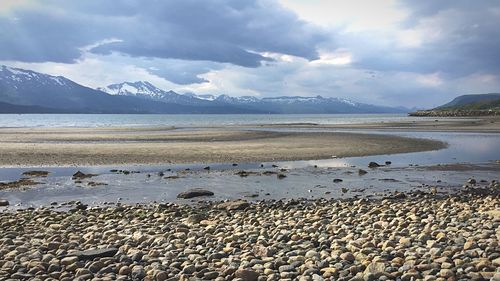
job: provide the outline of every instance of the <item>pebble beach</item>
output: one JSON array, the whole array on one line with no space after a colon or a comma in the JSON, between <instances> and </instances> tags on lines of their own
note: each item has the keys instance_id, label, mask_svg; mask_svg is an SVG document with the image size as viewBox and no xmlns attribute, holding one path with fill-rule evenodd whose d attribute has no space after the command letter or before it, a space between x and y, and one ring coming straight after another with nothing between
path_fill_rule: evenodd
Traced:
<instances>
[{"instance_id":1,"label":"pebble beach","mask_svg":"<svg viewBox=\"0 0 500 281\"><path fill-rule=\"evenodd\" d=\"M362 199L358 200L275 200L250 203L240 200L221 203L200 201L195 204L172 204L122 205L91 207L77 203L67 212L55 211L49 207L3 212L0 217L0 280L335 280L500 280L500 259L499 232L500 220L498 184L493 183L488 187L447 196L420 193L375 200Z\"/></svg>"}]
</instances>

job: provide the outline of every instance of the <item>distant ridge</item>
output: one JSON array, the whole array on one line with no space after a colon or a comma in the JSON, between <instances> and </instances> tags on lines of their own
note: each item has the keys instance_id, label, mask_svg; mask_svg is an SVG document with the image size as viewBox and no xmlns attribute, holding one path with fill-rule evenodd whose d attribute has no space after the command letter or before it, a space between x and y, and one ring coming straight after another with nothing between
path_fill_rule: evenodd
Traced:
<instances>
[{"instance_id":1,"label":"distant ridge","mask_svg":"<svg viewBox=\"0 0 500 281\"><path fill-rule=\"evenodd\" d=\"M422 110L408 114L411 116L454 116L458 117L463 116L495 116L500 115L500 93L490 93L488 94L464 95L457 97L450 102L430 110Z\"/></svg>"},{"instance_id":2,"label":"distant ridge","mask_svg":"<svg viewBox=\"0 0 500 281\"><path fill-rule=\"evenodd\" d=\"M139 97L144 99L195 106L234 107L274 114L301 114L316 113L320 114L339 113L405 113L409 111L404 108L385 107L359 103L343 98L327 98L320 96L311 97L289 96L261 98L250 96L233 97L226 95L213 95L189 93L181 95L173 91L166 91L158 88L146 81L139 81L135 82L125 82L117 84L108 85L107 87L97 89L113 95L130 96Z\"/></svg>"},{"instance_id":3,"label":"distant ridge","mask_svg":"<svg viewBox=\"0 0 500 281\"><path fill-rule=\"evenodd\" d=\"M0 113L54 113L68 113L70 112L64 110L45 107L36 106L32 106L16 105L8 103L2 102L0 102Z\"/></svg>"},{"instance_id":4,"label":"distant ridge","mask_svg":"<svg viewBox=\"0 0 500 281\"><path fill-rule=\"evenodd\" d=\"M126 82L109 85L105 87L94 89L81 85L61 76L54 76L23 69L0 66L0 100L3 104L1 113L115 113L121 113L186 114L319 114L350 113L403 113L408 111L403 108L388 107L359 103L343 98L336 98L317 96L310 97L290 96L259 98L251 96L233 97L226 95L213 95L189 93L183 94L161 89L146 81Z\"/></svg>"}]
</instances>

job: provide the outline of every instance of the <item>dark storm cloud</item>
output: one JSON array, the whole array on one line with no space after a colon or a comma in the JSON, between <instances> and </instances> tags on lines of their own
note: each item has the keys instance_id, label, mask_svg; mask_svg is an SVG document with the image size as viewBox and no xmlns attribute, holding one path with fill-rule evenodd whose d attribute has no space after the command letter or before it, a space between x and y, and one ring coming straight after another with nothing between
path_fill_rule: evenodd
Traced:
<instances>
[{"instance_id":1,"label":"dark storm cloud","mask_svg":"<svg viewBox=\"0 0 500 281\"><path fill-rule=\"evenodd\" d=\"M368 34L357 34L347 39L353 47L358 49L359 55L358 66L383 71L404 71L425 73L436 72L442 72L452 77L458 77L480 72L500 74L500 64L496 63L500 46L500 1L406 1L400 1L409 12L409 18L401 24L405 28L418 30L425 26L422 36L422 44L417 48L392 46L386 47L367 49L363 46L376 46L376 38ZM373 44L366 43L369 40L373 40Z\"/></svg>"},{"instance_id":2,"label":"dark storm cloud","mask_svg":"<svg viewBox=\"0 0 500 281\"><path fill-rule=\"evenodd\" d=\"M202 60L235 64L247 67L256 67L269 58L261 56L258 52L278 52L313 59L317 57L316 45L324 39L324 34L314 27L298 19L296 15L270 0L225 0L203 1L185 0L181 1L133 0L112 1L108 0L46 0L35 6L23 6L0 17L0 60L14 60L28 62L40 62L47 61L68 63L77 60L81 54L81 48L106 39L117 39L121 41L100 45L90 50L97 54L122 53L129 56L144 58L173 58L189 60Z\"/></svg>"}]
</instances>

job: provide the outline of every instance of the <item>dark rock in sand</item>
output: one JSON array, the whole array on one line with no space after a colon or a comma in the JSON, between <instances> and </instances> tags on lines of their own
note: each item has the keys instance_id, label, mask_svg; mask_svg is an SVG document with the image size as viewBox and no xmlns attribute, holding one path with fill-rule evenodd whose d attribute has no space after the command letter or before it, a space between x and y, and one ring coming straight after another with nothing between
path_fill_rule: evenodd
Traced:
<instances>
[{"instance_id":1,"label":"dark rock in sand","mask_svg":"<svg viewBox=\"0 0 500 281\"><path fill-rule=\"evenodd\" d=\"M233 210L243 210L249 207L250 207L250 205L247 201L243 200L233 200L235 201L230 201L222 203L216 206L220 209Z\"/></svg>"},{"instance_id":2,"label":"dark rock in sand","mask_svg":"<svg viewBox=\"0 0 500 281\"><path fill-rule=\"evenodd\" d=\"M277 178L279 179L283 179L287 177L285 174L277 174Z\"/></svg>"},{"instance_id":3,"label":"dark rock in sand","mask_svg":"<svg viewBox=\"0 0 500 281\"><path fill-rule=\"evenodd\" d=\"M390 161L385 161L385 165L390 165L393 163Z\"/></svg>"},{"instance_id":4,"label":"dark rock in sand","mask_svg":"<svg viewBox=\"0 0 500 281\"><path fill-rule=\"evenodd\" d=\"M47 171L27 171L22 173L22 175L26 176L35 177L46 177L51 173Z\"/></svg>"},{"instance_id":5,"label":"dark rock in sand","mask_svg":"<svg viewBox=\"0 0 500 281\"><path fill-rule=\"evenodd\" d=\"M211 167L207 166L202 169L206 170L210 170L210 168Z\"/></svg>"},{"instance_id":6,"label":"dark rock in sand","mask_svg":"<svg viewBox=\"0 0 500 281\"><path fill-rule=\"evenodd\" d=\"M72 178L73 180L89 178L96 176L95 174L86 174L80 171L78 171L74 174L73 174Z\"/></svg>"},{"instance_id":7,"label":"dark rock in sand","mask_svg":"<svg viewBox=\"0 0 500 281\"><path fill-rule=\"evenodd\" d=\"M0 199L0 207L7 206L9 205L9 201L8 201L4 199Z\"/></svg>"},{"instance_id":8,"label":"dark rock in sand","mask_svg":"<svg viewBox=\"0 0 500 281\"><path fill-rule=\"evenodd\" d=\"M369 168L376 168L382 166L378 164L379 163L374 162L370 162L368 165Z\"/></svg>"},{"instance_id":9,"label":"dark rock in sand","mask_svg":"<svg viewBox=\"0 0 500 281\"><path fill-rule=\"evenodd\" d=\"M74 256L76 257L80 260L92 260L96 258L111 257L112 257L118 252L118 248L104 248L102 249L88 250L69 253L65 256L68 257Z\"/></svg>"},{"instance_id":10,"label":"dark rock in sand","mask_svg":"<svg viewBox=\"0 0 500 281\"><path fill-rule=\"evenodd\" d=\"M379 181L388 182L399 182L401 181L391 178L381 178L383 179L379 179Z\"/></svg>"},{"instance_id":11,"label":"dark rock in sand","mask_svg":"<svg viewBox=\"0 0 500 281\"><path fill-rule=\"evenodd\" d=\"M333 180L334 183L338 183L343 182L343 180L338 178L334 179Z\"/></svg>"},{"instance_id":12,"label":"dark rock in sand","mask_svg":"<svg viewBox=\"0 0 500 281\"><path fill-rule=\"evenodd\" d=\"M107 183L99 182L98 182L91 181L87 183L87 185L93 187L101 186L105 186L109 185Z\"/></svg>"},{"instance_id":13,"label":"dark rock in sand","mask_svg":"<svg viewBox=\"0 0 500 281\"><path fill-rule=\"evenodd\" d=\"M239 175L241 177L246 177L250 174L248 172L244 171L238 171L240 172L236 172L235 175Z\"/></svg>"},{"instance_id":14,"label":"dark rock in sand","mask_svg":"<svg viewBox=\"0 0 500 281\"><path fill-rule=\"evenodd\" d=\"M259 194L255 193L248 193L244 195L244 197L251 198L255 198L259 196Z\"/></svg>"},{"instance_id":15,"label":"dark rock in sand","mask_svg":"<svg viewBox=\"0 0 500 281\"><path fill-rule=\"evenodd\" d=\"M366 170L360 169L358 171L358 175L361 175L359 176L364 175L368 173Z\"/></svg>"},{"instance_id":16,"label":"dark rock in sand","mask_svg":"<svg viewBox=\"0 0 500 281\"><path fill-rule=\"evenodd\" d=\"M188 199L196 197L207 196L213 196L214 194L214 193L208 190L197 188L196 188L178 194L177 198Z\"/></svg>"}]
</instances>

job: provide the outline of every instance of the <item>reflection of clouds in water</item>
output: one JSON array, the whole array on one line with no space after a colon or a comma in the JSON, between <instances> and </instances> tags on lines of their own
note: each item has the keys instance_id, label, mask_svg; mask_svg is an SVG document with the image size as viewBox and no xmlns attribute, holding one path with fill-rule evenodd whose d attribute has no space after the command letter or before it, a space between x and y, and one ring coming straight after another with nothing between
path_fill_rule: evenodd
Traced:
<instances>
[{"instance_id":1,"label":"reflection of clouds in water","mask_svg":"<svg viewBox=\"0 0 500 281\"><path fill-rule=\"evenodd\" d=\"M301 168L316 165L321 168L330 167L346 167L353 166L366 167L371 160L382 165L385 161L391 161L393 166L407 166L411 164L427 165L440 164L463 162L487 162L493 160L500 159L500 138L498 134L459 133L453 132L448 133L436 132L386 132L380 131L376 133L393 135L431 139L445 142L449 144L447 148L433 151L370 156L356 157L350 157L335 159L314 160L308 161L281 162L280 165L289 168Z\"/></svg>"},{"instance_id":2,"label":"reflection of clouds in water","mask_svg":"<svg viewBox=\"0 0 500 281\"><path fill-rule=\"evenodd\" d=\"M295 169L312 166L316 166L320 168L337 167L348 167L352 165L352 164L353 163L348 160L350 158L341 158L337 159L331 159L315 160L301 161L281 162L283 167L290 169ZM353 158L355 157L350 157Z\"/></svg>"},{"instance_id":3,"label":"reflection of clouds in water","mask_svg":"<svg viewBox=\"0 0 500 281\"><path fill-rule=\"evenodd\" d=\"M461 149L462 148L466 150L463 152L474 153L487 153L494 152L495 149L500 150L500 148L499 143L500 143L499 139L490 139L486 138L478 139L474 139L470 138L472 139L463 139L460 144Z\"/></svg>"}]
</instances>

